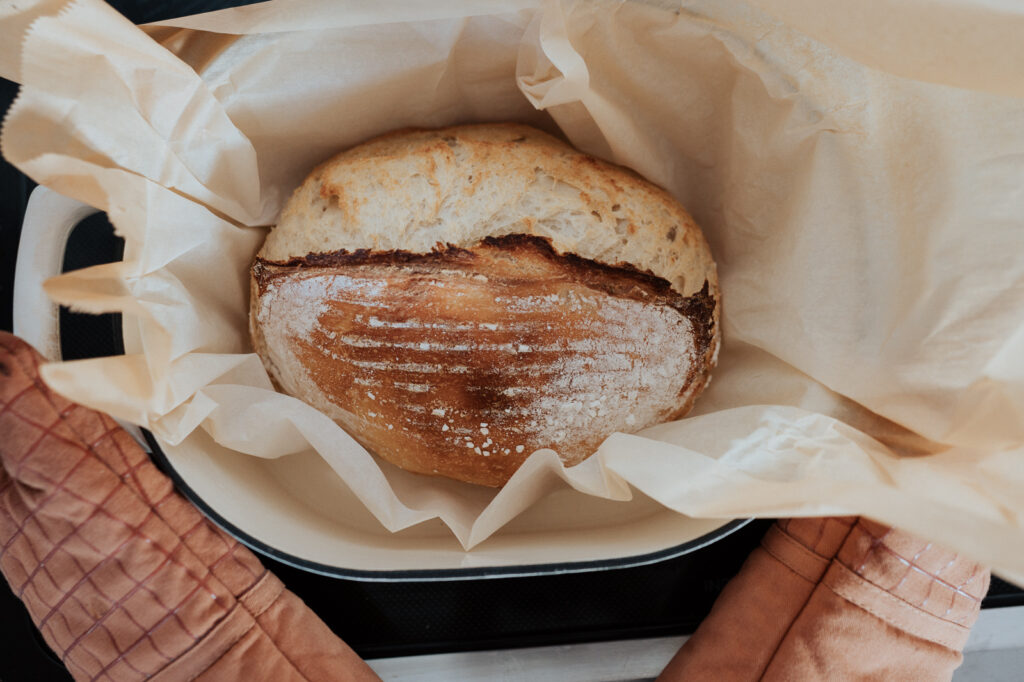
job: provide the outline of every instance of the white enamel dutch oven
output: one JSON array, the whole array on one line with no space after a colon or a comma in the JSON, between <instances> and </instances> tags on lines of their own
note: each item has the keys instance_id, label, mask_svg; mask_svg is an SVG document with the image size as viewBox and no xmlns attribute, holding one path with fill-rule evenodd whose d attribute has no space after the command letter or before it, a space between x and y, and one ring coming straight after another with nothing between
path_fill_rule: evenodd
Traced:
<instances>
[{"instance_id":1,"label":"white enamel dutch oven","mask_svg":"<svg viewBox=\"0 0 1024 682\"><path fill-rule=\"evenodd\" d=\"M389 532L366 510L324 461L313 452L271 460L245 455L220 446L202 432L173 446L134 426L126 425L177 485L181 492L221 527L254 550L300 568L327 575L373 581L450 580L550 574L629 567L652 563L695 551L741 528L748 520L695 519L678 514L643 496L627 504L583 495L567 488L549 495L474 549L465 551L446 527L436 520L395 533ZM58 308L43 293L42 282L60 272L67 238L78 223L97 210L41 186L30 197L23 224L15 276L13 330L51 360L61 359ZM122 325L126 352L137 352L139 344L131 321Z\"/></svg>"}]
</instances>

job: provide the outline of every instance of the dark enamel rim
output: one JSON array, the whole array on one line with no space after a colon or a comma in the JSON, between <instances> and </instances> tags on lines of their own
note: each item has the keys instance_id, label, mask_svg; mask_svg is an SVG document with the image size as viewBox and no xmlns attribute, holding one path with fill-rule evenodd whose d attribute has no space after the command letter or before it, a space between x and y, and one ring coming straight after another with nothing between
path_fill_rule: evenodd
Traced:
<instances>
[{"instance_id":1,"label":"dark enamel rim","mask_svg":"<svg viewBox=\"0 0 1024 682\"><path fill-rule=\"evenodd\" d=\"M704 535L682 544L655 552L619 558L578 562L564 562L510 566L444 569L370 571L344 568L315 562L278 550L235 526L215 511L189 486L175 469L151 433L142 430L151 451L151 456L159 468L172 479L178 490L218 526L248 547L275 560L306 571L332 577L371 582L445 581L565 574L635 567L654 563L678 557L709 545L740 529L754 519L736 519Z\"/></svg>"}]
</instances>

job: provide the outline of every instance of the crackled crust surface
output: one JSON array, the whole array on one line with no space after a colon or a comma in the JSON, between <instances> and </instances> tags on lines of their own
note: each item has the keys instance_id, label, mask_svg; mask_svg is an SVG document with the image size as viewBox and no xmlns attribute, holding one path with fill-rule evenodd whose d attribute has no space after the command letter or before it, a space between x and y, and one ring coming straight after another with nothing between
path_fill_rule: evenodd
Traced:
<instances>
[{"instance_id":1,"label":"crackled crust surface","mask_svg":"<svg viewBox=\"0 0 1024 682\"><path fill-rule=\"evenodd\" d=\"M514 233L550 238L554 250L607 264L626 263L665 279L683 295L698 291L706 279L714 292L718 285L715 266L704 236L683 207L664 191L625 168L591 157L536 129L518 124L483 124L424 131L402 131L379 137L342 153L317 167L294 193L259 254L262 258L279 261L314 253L360 250L430 252L438 243L466 247L491 237Z\"/></svg>"}]
</instances>

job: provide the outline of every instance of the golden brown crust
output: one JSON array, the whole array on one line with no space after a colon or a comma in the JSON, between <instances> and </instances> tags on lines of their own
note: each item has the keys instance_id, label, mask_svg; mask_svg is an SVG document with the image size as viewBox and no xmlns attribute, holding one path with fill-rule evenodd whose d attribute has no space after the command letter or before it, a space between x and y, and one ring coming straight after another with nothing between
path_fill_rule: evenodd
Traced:
<instances>
[{"instance_id":1,"label":"golden brown crust","mask_svg":"<svg viewBox=\"0 0 1024 682\"><path fill-rule=\"evenodd\" d=\"M253 266L252 330L255 347L282 388L328 413L372 451L405 469L493 486L504 484L532 451L550 446L570 465L583 460L613 431L629 431L680 416L706 382L717 341L715 300L706 284L698 293L684 298L662 279L626 264L610 265L555 251L547 240L522 234L485 239L473 247L442 246L428 253L358 251L308 255L277 263L259 259Z\"/></svg>"}]
</instances>

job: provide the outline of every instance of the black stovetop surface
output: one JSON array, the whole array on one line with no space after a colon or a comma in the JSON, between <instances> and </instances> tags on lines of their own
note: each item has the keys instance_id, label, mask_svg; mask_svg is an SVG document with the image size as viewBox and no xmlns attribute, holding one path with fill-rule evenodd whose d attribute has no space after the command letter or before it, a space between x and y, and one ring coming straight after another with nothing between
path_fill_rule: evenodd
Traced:
<instances>
[{"instance_id":1,"label":"black stovetop surface","mask_svg":"<svg viewBox=\"0 0 1024 682\"><path fill-rule=\"evenodd\" d=\"M543 645L692 633L709 610L715 598L762 536L771 521L755 521L712 545L684 556L640 567L571 574L445 582L429 581L393 583L357 581L311 574L262 556L264 562L359 654L367 658ZM71 680L35 630L23 606L5 585L0 587L0 680ZM11 330L12 286L20 228L27 198L34 184L7 163L0 161L0 329ZM112 354L119 346L119 320L114 315L83 315L61 310L62 350L66 360ZM66 252L64 270L71 270L120 258L121 245L103 214L86 219L72 234ZM245 2L238 1L194 0L185 3L141 2L112 2L137 23ZM1024 604L1024 592L995 578L983 604L985 608ZM0 111L6 111L18 89L15 84L0 80Z\"/></svg>"}]
</instances>

